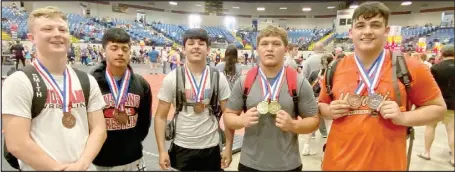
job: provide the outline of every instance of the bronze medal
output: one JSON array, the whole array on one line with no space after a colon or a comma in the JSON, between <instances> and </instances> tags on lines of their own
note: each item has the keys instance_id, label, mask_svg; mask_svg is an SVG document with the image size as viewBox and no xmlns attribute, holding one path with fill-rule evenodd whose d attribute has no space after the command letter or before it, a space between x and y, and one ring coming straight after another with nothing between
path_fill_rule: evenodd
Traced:
<instances>
[{"instance_id":1,"label":"bronze medal","mask_svg":"<svg viewBox=\"0 0 455 172\"><path fill-rule=\"evenodd\" d=\"M281 109L281 105L276 101L271 101L271 102L268 106L268 112L273 115L276 115L278 111L282 110Z\"/></svg>"},{"instance_id":2,"label":"bronze medal","mask_svg":"<svg viewBox=\"0 0 455 172\"><path fill-rule=\"evenodd\" d=\"M196 103L193 107L193 111L197 114L202 113L204 111L205 105L201 103Z\"/></svg>"},{"instance_id":3,"label":"bronze medal","mask_svg":"<svg viewBox=\"0 0 455 172\"><path fill-rule=\"evenodd\" d=\"M351 109L358 109L361 105L361 101L362 103L360 95L354 94L352 94L348 96L347 101Z\"/></svg>"},{"instance_id":4,"label":"bronze medal","mask_svg":"<svg viewBox=\"0 0 455 172\"><path fill-rule=\"evenodd\" d=\"M74 115L73 115L69 112L64 112L62 119L62 123L64 127L70 129L74 127L76 123L76 119Z\"/></svg>"},{"instance_id":5,"label":"bronze medal","mask_svg":"<svg viewBox=\"0 0 455 172\"><path fill-rule=\"evenodd\" d=\"M264 114L268 113L269 109L268 105L269 106L268 102L264 101L263 101L261 102L257 105L257 110L260 114Z\"/></svg>"},{"instance_id":6,"label":"bronze medal","mask_svg":"<svg viewBox=\"0 0 455 172\"><path fill-rule=\"evenodd\" d=\"M372 94L370 95L369 96L367 102L367 106L370 108L374 110L376 110L383 101L383 97L381 95L377 94Z\"/></svg>"},{"instance_id":7,"label":"bronze medal","mask_svg":"<svg viewBox=\"0 0 455 172\"><path fill-rule=\"evenodd\" d=\"M126 112L121 112L118 110L114 110L114 115L113 113L114 118L117 122L118 123L125 125L128 123L129 119L129 117Z\"/></svg>"}]
</instances>

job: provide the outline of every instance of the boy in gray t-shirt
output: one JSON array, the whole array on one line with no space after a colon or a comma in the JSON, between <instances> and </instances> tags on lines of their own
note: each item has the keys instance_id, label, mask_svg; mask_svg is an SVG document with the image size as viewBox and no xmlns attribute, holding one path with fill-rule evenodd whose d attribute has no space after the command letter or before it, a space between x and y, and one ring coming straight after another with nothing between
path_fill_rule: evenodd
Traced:
<instances>
[{"instance_id":1,"label":"boy in gray t-shirt","mask_svg":"<svg viewBox=\"0 0 455 172\"><path fill-rule=\"evenodd\" d=\"M242 155L240 159L238 171L253 171L257 170L266 171L301 171L302 167L298 143L298 134L307 134L316 130L319 124L318 109L317 103L310 85L302 75L298 75L296 79L297 81L298 109L300 114L296 115L294 112L294 104L291 96L288 92L288 87L284 65L284 55L286 51L287 37L286 31L277 27L269 26L261 31L258 36L258 51L260 62L256 78L252 85L246 101L247 112L242 114L244 86L245 77L242 77L235 83L228 101L224 115L224 122L226 127L232 129L238 129L245 128L245 133L242 148ZM264 90L271 87L271 102L266 105L271 107L273 101L277 101L281 109L277 112L269 109L264 112L260 104L267 104L267 97L264 98ZM270 83L269 87L264 83ZM304 119L297 119L298 116Z\"/></svg>"}]
</instances>

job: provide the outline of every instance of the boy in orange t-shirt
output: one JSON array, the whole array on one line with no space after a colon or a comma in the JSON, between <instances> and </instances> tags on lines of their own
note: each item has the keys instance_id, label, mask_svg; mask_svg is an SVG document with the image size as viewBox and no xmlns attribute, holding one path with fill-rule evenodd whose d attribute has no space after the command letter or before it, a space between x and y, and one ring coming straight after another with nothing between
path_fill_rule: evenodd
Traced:
<instances>
[{"instance_id":1,"label":"boy in orange t-shirt","mask_svg":"<svg viewBox=\"0 0 455 172\"><path fill-rule=\"evenodd\" d=\"M357 170L386 170L406 170L406 126L420 126L442 119L446 110L446 106L436 83L432 76L428 67L416 60L408 58L406 60L409 72L413 78L408 96L404 86L399 80L399 89L401 93L401 107L397 104L393 86L391 53L383 48L390 28L386 25L391 11L381 2L366 2L355 9L352 19L353 23L350 32L350 36L355 46L354 53L340 60L333 77L333 100L328 96L325 81L322 82L319 100L319 107L321 115L327 119L333 119L331 130L327 141L322 170L346 170L350 171ZM406 111L405 105L408 100L417 107L414 111Z\"/></svg>"}]
</instances>

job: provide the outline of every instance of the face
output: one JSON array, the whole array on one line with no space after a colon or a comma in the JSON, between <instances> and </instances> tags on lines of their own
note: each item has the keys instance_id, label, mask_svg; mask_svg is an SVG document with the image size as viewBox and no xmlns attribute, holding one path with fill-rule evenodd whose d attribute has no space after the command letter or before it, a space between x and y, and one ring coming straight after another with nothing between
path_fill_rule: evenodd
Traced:
<instances>
[{"instance_id":1,"label":"face","mask_svg":"<svg viewBox=\"0 0 455 172\"><path fill-rule=\"evenodd\" d=\"M131 48L128 43L120 43L108 42L105 49L106 59L106 63L107 61L108 65L120 68L127 67L128 64L130 59L130 54Z\"/></svg>"},{"instance_id":2,"label":"face","mask_svg":"<svg viewBox=\"0 0 455 172\"><path fill-rule=\"evenodd\" d=\"M293 55L293 57L297 56L298 52L298 48L296 47L295 47L291 50L289 50L292 57Z\"/></svg>"},{"instance_id":3,"label":"face","mask_svg":"<svg viewBox=\"0 0 455 172\"><path fill-rule=\"evenodd\" d=\"M69 48L70 40L70 36L68 27L68 23L61 18L56 17L54 18L50 18L40 17L32 21L32 28L28 36L31 41L36 45L36 49L43 54L56 54L54 53L66 54Z\"/></svg>"},{"instance_id":4,"label":"face","mask_svg":"<svg viewBox=\"0 0 455 172\"><path fill-rule=\"evenodd\" d=\"M385 23L384 18L378 15L374 17L367 20L361 16L355 20L349 32L349 35L353 42L356 49L360 51L368 51L380 49L384 48L385 41L390 29Z\"/></svg>"},{"instance_id":5,"label":"face","mask_svg":"<svg viewBox=\"0 0 455 172\"><path fill-rule=\"evenodd\" d=\"M187 60L190 62L203 61L205 62L207 55L207 54L210 50L210 49L205 41L198 39L188 39L185 44L183 51L185 55Z\"/></svg>"},{"instance_id":6,"label":"face","mask_svg":"<svg viewBox=\"0 0 455 172\"><path fill-rule=\"evenodd\" d=\"M284 55L287 51L287 49L284 44L283 40L278 36L272 36L268 37L265 37L260 39L257 49L258 53L259 53L260 59L261 64L267 67L274 67L282 64L284 60Z\"/></svg>"}]
</instances>

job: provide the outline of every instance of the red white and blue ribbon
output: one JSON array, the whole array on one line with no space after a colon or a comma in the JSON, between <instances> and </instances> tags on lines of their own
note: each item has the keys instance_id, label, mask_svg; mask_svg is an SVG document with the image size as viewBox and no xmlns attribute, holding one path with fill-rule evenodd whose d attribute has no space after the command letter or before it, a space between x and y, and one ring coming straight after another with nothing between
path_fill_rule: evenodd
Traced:
<instances>
[{"instance_id":1,"label":"red white and blue ribbon","mask_svg":"<svg viewBox=\"0 0 455 172\"><path fill-rule=\"evenodd\" d=\"M272 83L269 83L265 75L260 67L258 68L259 72L261 84L261 88L263 97L263 101L269 101L270 99L273 101L277 101L278 99L279 93L281 89L282 82L285 75L285 68L283 67L279 73L277 75L272 81Z\"/></svg>"},{"instance_id":2,"label":"red white and blue ribbon","mask_svg":"<svg viewBox=\"0 0 455 172\"><path fill-rule=\"evenodd\" d=\"M358 87L355 92L356 94L360 94L360 91L361 93L365 84L368 90L368 94L370 95L375 93L374 90L379 83L380 77L379 78L385 59L385 51L382 51L381 53L375 61L369 71L366 71L364 67L361 63L358 57L359 56L355 56L355 61L360 74L361 79L361 83ZM367 75L368 72L368 77Z\"/></svg>"},{"instance_id":3,"label":"red white and blue ribbon","mask_svg":"<svg viewBox=\"0 0 455 172\"><path fill-rule=\"evenodd\" d=\"M69 94L72 93L72 86L70 73L68 68L67 67L63 73L63 89L61 89L58 85L56 81L45 66L41 64L37 58L32 64L41 76L51 85L52 89L56 91L57 93L58 98L62 101L62 109L64 113L67 112L71 112L71 97L73 97Z\"/></svg>"},{"instance_id":4,"label":"red white and blue ribbon","mask_svg":"<svg viewBox=\"0 0 455 172\"><path fill-rule=\"evenodd\" d=\"M120 84L115 80L114 76L112 76L108 70L106 70L105 75L108 82L107 82L109 86L111 93L115 101L115 108L121 111L122 113L125 109L124 105L127 99L127 95L128 93L131 75L131 70L127 69L122 77Z\"/></svg>"},{"instance_id":5,"label":"red white and blue ribbon","mask_svg":"<svg viewBox=\"0 0 455 172\"><path fill-rule=\"evenodd\" d=\"M201 102L204 98L204 92L206 83L208 76L208 70L210 70L206 67L203 72L200 81L199 79L199 84L197 83L195 78L191 72L185 64L185 71L187 78L189 78L192 88L194 95L193 95L195 103Z\"/></svg>"}]
</instances>

